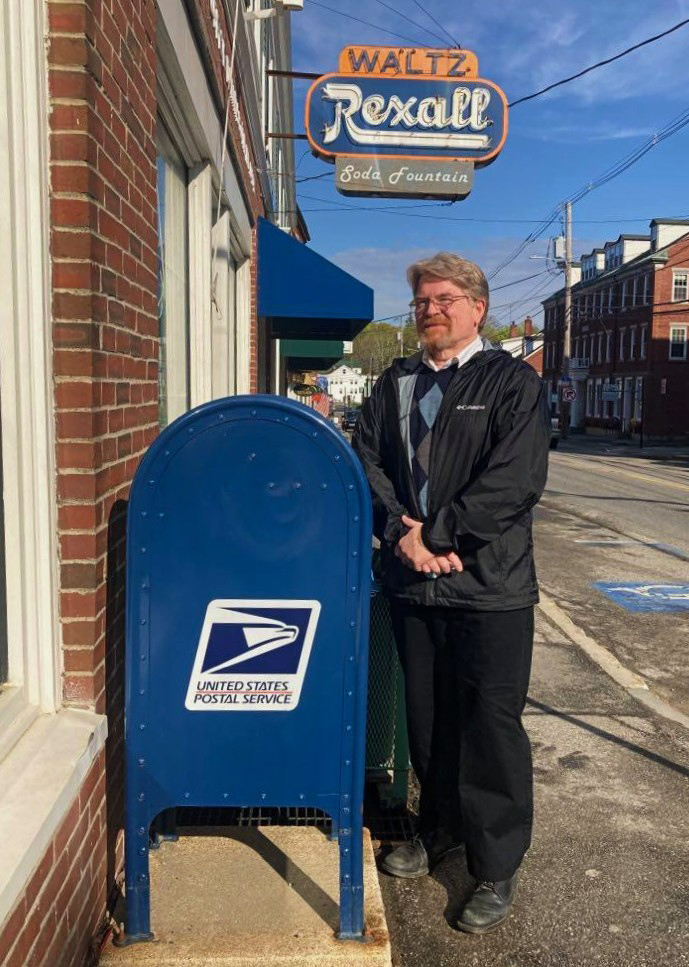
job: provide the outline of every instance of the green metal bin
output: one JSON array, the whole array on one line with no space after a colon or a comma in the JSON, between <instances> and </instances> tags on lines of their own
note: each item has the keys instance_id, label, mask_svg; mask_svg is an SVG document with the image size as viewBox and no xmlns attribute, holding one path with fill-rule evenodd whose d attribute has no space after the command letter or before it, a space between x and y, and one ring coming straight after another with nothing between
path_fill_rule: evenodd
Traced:
<instances>
[{"instance_id":1,"label":"green metal bin","mask_svg":"<svg viewBox=\"0 0 689 967\"><path fill-rule=\"evenodd\" d=\"M377 784L381 804L387 808L404 807L407 801L410 764L406 720L403 676L393 636L389 603L382 593L378 584L374 582L371 603L367 723L366 740L366 781Z\"/></svg>"}]
</instances>

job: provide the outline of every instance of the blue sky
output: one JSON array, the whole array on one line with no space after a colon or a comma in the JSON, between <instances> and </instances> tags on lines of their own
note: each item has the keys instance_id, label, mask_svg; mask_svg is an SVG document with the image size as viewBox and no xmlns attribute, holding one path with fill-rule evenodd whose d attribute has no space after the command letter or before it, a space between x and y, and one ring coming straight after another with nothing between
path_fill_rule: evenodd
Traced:
<instances>
[{"instance_id":1,"label":"blue sky","mask_svg":"<svg viewBox=\"0 0 689 967\"><path fill-rule=\"evenodd\" d=\"M328 177L300 184L298 198L311 232L312 247L375 288L377 317L403 311L410 297L403 276L409 262L442 249L455 251L478 262L488 274L563 200L636 148L689 105L689 26L550 94L511 109L508 141L495 163L476 171L473 191L467 199L452 206L428 207L429 203L345 198L334 189L334 167L311 156L303 142L296 142L298 178L329 173ZM480 75L501 85L511 101L612 55L689 17L689 0L576 0L566 7L523 0L466 0L461 5L435 0L421 1L464 47L478 54ZM659 146L617 179L588 195L574 207L574 257L623 233L644 234L652 217L689 217L689 125ZM336 70L339 50L347 44L402 44L386 31L358 24L305 0L304 11L292 16L294 70L324 72ZM425 44L441 44L431 35L439 30L411 0L384 0L397 14L375 0L321 0L329 6ZM561 285L561 276L543 276L493 293L491 302L500 321L521 321L528 310L540 325L540 298ZM545 255L548 235L559 233L555 225L492 281L496 287L545 270L545 262L528 257ZM303 105L308 82L295 81L295 131L304 131Z\"/></svg>"}]
</instances>

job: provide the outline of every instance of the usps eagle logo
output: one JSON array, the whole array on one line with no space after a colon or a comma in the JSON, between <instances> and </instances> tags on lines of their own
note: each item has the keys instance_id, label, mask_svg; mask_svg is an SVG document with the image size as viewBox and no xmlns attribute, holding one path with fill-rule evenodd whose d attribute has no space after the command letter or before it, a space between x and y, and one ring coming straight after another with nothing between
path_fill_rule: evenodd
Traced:
<instances>
[{"instance_id":1,"label":"usps eagle logo","mask_svg":"<svg viewBox=\"0 0 689 967\"><path fill-rule=\"evenodd\" d=\"M321 607L319 602L302 600L231 600L212 600L207 607L188 687L185 706L189 711L293 711L298 705L315 637Z\"/></svg>"}]
</instances>

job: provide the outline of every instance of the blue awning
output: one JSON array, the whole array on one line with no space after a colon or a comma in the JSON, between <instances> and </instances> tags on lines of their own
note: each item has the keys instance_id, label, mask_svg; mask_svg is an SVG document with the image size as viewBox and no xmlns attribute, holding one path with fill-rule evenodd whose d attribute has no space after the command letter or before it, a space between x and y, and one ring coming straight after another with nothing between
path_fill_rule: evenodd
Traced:
<instances>
[{"instance_id":1,"label":"blue awning","mask_svg":"<svg viewBox=\"0 0 689 967\"><path fill-rule=\"evenodd\" d=\"M300 339L336 339L351 340L373 319L374 309L372 289L263 218L258 218L258 314L269 321L272 335L279 338Z\"/></svg>"}]
</instances>

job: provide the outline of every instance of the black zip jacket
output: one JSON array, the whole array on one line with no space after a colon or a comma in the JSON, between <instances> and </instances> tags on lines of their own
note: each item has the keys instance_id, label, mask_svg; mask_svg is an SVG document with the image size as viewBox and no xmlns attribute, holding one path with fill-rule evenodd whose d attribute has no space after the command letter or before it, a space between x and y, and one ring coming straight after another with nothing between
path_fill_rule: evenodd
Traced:
<instances>
[{"instance_id":1,"label":"black zip jacket","mask_svg":"<svg viewBox=\"0 0 689 967\"><path fill-rule=\"evenodd\" d=\"M478 353L458 369L446 391L434 425L430 458L428 515L423 520L401 431L400 378L413 374L421 361L421 353L396 361L381 375L363 408L351 442L367 473L373 501L374 532L381 542L382 582L386 593L414 604L448 606L477 610L508 611L537 603L538 591L533 555L531 508L539 501L546 481L550 434L547 388L534 369L503 351L490 348ZM454 550L462 561L464 570L432 579L405 566L394 554L395 545L407 530L400 520L403 514L423 521L422 536L425 545L436 554Z\"/></svg>"}]
</instances>

